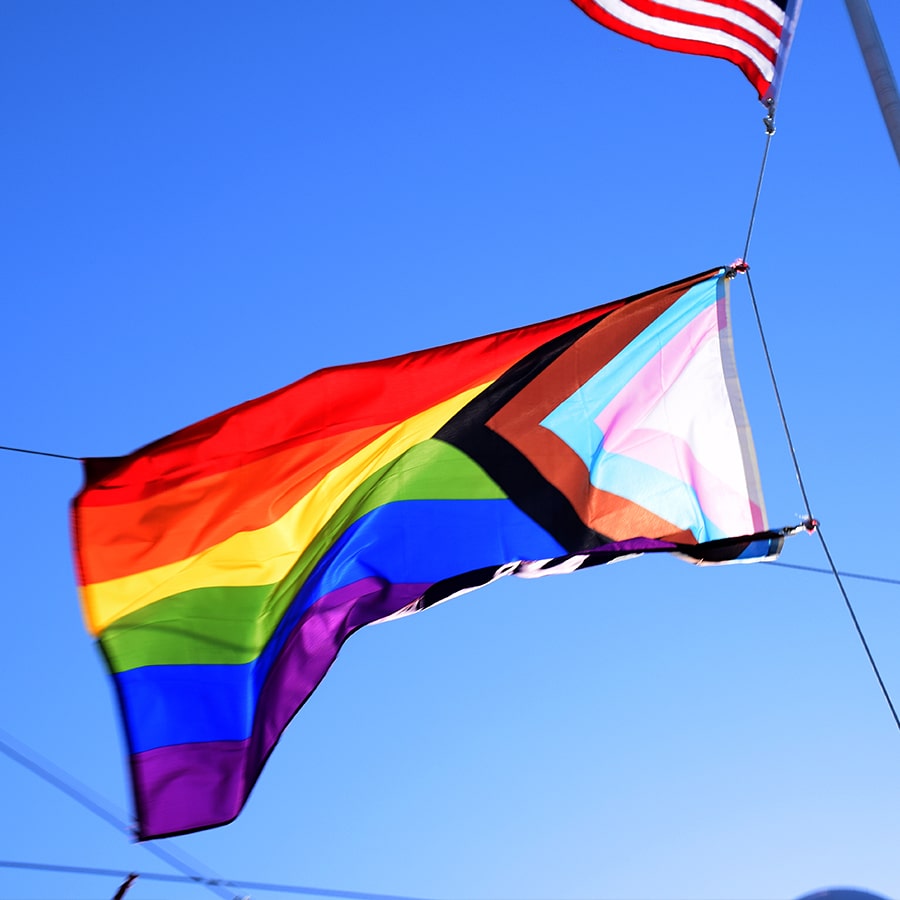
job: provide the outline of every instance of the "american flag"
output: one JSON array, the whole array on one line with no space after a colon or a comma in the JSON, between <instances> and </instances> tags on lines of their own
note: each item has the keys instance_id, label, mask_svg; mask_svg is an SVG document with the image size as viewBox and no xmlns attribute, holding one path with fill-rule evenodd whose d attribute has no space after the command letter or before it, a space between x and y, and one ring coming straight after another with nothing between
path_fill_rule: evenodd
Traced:
<instances>
[{"instance_id":1,"label":"american flag","mask_svg":"<svg viewBox=\"0 0 900 900\"><path fill-rule=\"evenodd\" d=\"M601 24L623 35L660 48L727 59L739 67L754 86L763 102L774 102L802 0L572 0L588 15Z\"/></svg>"}]
</instances>

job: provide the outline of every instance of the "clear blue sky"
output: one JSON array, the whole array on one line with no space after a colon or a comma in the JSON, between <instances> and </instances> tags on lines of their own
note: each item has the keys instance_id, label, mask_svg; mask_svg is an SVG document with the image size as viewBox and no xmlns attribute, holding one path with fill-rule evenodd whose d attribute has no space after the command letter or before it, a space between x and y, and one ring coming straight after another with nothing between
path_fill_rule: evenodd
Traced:
<instances>
[{"instance_id":1,"label":"clear blue sky","mask_svg":"<svg viewBox=\"0 0 900 900\"><path fill-rule=\"evenodd\" d=\"M381 357L566 313L730 262L741 254L764 141L762 105L734 65L646 48L601 29L566 0L514 3L77 2L6 1L0 19L3 201L0 443L80 456L121 454L195 420L326 366ZM670 559L646 559L535 583L510 579L421 615L359 632L286 734L236 824L172 842L224 877L426 897L776 900L843 883L900 898L900 740L832 579L767 565L698 569ZM771 351L813 505L840 569L898 578L897 258L900 175L841 0L807 1L786 78L750 259ZM109 680L81 621L70 555L67 504L81 484L78 463L7 454L0 455L0 542L4 563L1 727L129 814L124 748ZM24 769L0 756L0 858L162 873L166 866ZM743 284L733 293L738 358L773 526L793 524L804 513ZM900 587L849 580L851 596L888 686L900 700ZM0 871L1 899L112 897L116 880ZM900 4L871 0L895 65L900 65ZM212 897L204 888L137 881L128 899ZM790 540L784 562L825 566L815 538Z\"/></svg>"}]
</instances>

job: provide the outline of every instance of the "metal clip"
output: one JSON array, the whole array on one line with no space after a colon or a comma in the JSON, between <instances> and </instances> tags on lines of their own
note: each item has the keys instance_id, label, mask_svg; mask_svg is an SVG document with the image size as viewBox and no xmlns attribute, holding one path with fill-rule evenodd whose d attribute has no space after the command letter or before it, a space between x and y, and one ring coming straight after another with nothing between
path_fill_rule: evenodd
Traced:
<instances>
[{"instance_id":1,"label":"metal clip","mask_svg":"<svg viewBox=\"0 0 900 900\"><path fill-rule=\"evenodd\" d=\"M775 110L775 103L774 99L770 98L766 102L768 109L766 117L762 120L766 129L767 135L771 136L775 134L776 130L774 122Z\"/></svg>"}]
</instances>

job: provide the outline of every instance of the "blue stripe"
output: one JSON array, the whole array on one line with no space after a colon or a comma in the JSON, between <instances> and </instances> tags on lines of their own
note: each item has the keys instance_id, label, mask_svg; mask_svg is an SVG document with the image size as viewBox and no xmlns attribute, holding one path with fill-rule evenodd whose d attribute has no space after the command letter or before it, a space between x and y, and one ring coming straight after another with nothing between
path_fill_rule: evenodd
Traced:
<instances>
[{"instance_id":1,"label":"blue stripe","mask_svg":"<svg viewBox=\"0 0 900 900\"><path fill-rule=\"evenodd\" d=\"M320 597L367 577L376 576L392 583L434 583L466 572L524 559L546 559L564 555L566 550L507 499L487 500L423 500L395 502L376 509L353 524L316 567L293 600L261 656L254 662L238 665L145 666L115 675L123 697L132 753L174 744L219 740L243 740L250 735L256 703L264 680L303 613Z\"/></svg>"},{"instance_id":2,"label":"blue stripe","mask_svg":"<svg viewBox=\"0 0 900 900\"><path fill-rule=\"evenodd\" d=\"M738 555L735 559L746 562L762 560L778 555L780 548L782 539L774 538L765 538L750 542L745 550Z\"/></svg>"},{"instance_id":3,"label":"blue stripe","mask_svg":"<svg viewBox=\"0 0 900 900\"><path fill-rule=\"evenodd\" d=\"M115 675L123 702L132 754L167 745L212 740L241 740L250 735L256 699L253 692L252 663L237 665L147 666Z\"/></svg>"}]
</instances>

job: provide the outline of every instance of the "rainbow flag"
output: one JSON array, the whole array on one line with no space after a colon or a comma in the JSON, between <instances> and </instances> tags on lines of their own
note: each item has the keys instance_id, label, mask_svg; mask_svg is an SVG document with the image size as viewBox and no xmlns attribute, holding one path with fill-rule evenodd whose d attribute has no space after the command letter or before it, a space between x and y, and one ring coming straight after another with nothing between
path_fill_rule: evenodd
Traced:
<instances>
[{"instance_id":1,"label":"rainbow flag","mask_svg":"<svg viewBox=\"0 0 900 900\"><path fill-rule=\"evenodd\" d=\"M206 419L124 457L85 461L85 486L73 503L74 536L84 616L99 642L118 691L129 747L139 838L148 839L225 824L237 815L284 728L323 678L345 640L363 625L419 610L510 573L527 577L569 571L641 552L668 552L701 562L749 561L778 555L782 535L767 530L756 464L732 355L726 270L719 268L640 295L542 323L385 360L322 370L282 389Z\"/></svg>"}]
</instances>

